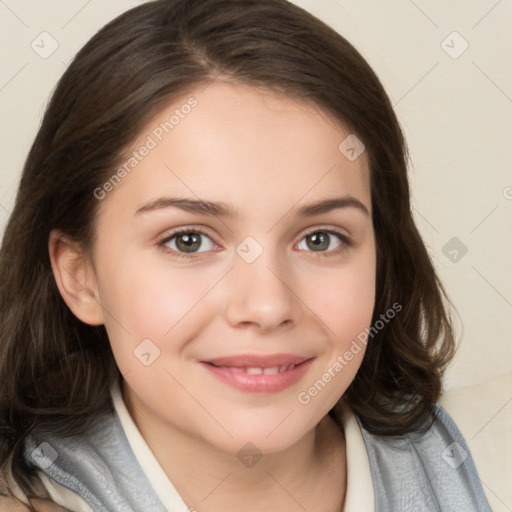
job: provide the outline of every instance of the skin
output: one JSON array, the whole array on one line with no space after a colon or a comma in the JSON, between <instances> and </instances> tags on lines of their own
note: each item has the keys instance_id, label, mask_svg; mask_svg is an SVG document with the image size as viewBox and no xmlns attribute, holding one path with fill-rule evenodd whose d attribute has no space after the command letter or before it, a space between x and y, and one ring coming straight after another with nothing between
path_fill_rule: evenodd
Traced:
<instances>
[{"instance_id":1,"label":"skin","mask_svg":"<svg viewBox=\"0 0 512 512\"><path fill-rule=\"evenodd\" d=\"M62 296L77 317L92 325L105 324L118 367L123 375L123 398L134 420L160 464L188 506L201 512L269 509L287 511L312 510L330 512L341 510L345 494L346 466L344 434L327 414L344 393L361 365L363 349L305 406L296 397L324 374L364 328L370 326L375 297L376 250L371 215L370 175L366 154L350 162L337 148L350 132L316 106L240 84L218 81L177 99L149 123L131 149L140 148L155 128L193 95L199 103L101 202L92 260L81 256L80 249L53 231L49 246L53 269ZM250 393L228 387L200 365L199 360L244 353L271 354L284 352L315 357L302 381L276 394ZM135 215L139 207L155 199L169 195L228 203L240 212L237 218L198 215L171 207ZM206 229L199 251L190 258L177 257L177 237L160 247L158 243L177 227ZM365 205L369 214L351 206L304 218L296 217L297 209L311 202L350 195ZM350 246L332 234L326 247L316 251L307 232L333 229L350 238ZM264 250L254 262L248 264L235 250L250 235ZM133 355L143 339L150 339L161 353L148 367ZM246 467L235 454L249 441L264 455L253 467Z\"/></svg>"}]
</instances>

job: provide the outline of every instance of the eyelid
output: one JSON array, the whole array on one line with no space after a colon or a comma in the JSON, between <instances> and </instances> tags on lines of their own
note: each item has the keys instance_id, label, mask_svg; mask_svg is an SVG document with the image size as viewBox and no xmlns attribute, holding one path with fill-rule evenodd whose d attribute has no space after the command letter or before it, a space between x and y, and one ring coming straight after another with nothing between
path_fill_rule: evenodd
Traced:
<instances>
[{"instance_id":1,"label":"eyelid","mask_svg":"<svg viewBox=\"0 0 512 512\"><path fill-rule=\"evenodd\" d=\"M185 225L172 228L163 235L158 238L158 243L162 243L171 239L175 236L182 233L195 232L200 233L211 238L213 242L216 235L212 235L212 234L210 229L199 225Z\"/></svg>"},{"instance_id":2,"label":"eyelid","mask_svg":"<svg viewBox=\"0 0 512 512\"><path fill-rule=\"evenodd\" d=\"M311 228L308 228L300 233L301 239L310 234L320 231L337 234L341 237L348 239L346 240L351 240L351 237L346 230L342 230L342 228L334 227L327 225L318 225Z\"/></svg>"}]
</instances>

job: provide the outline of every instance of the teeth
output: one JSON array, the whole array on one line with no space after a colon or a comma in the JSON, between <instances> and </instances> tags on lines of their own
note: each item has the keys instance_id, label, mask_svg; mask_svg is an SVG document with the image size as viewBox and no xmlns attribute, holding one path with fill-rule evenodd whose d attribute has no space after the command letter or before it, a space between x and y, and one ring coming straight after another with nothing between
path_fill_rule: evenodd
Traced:
<instances>
[{"instance_id":1,"label":"teeth","mask_svg":"<svg viewBox=\"0 0 512 512\"><path fill-rule=\"evenodd\" d=\"M218 368L227 369L236 372L243 372L249 374L256 375L263 374L268 375L272 375L284 372L285 371L289 371L296 365L292 363L292 364L266 368L246 367L248 368L238 367L231 367L221 366Z\"/></svg>"},{"instance_id":2,"label":"teeth","mask_svg":"<svg viewBox=\"0 0 512 512\"><path fill-rule=\"evenodd\" d=\"M263 374L264 372L262 368L246 368L246 373L249 374Z\"/></svg>"}]
</instances>

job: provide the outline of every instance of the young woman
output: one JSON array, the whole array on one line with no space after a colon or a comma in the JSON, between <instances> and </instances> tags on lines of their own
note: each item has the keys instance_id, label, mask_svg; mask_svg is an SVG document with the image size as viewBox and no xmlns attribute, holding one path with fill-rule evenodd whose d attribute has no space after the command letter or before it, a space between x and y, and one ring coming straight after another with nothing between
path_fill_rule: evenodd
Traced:
<instances>
[{"instance_id":1,"label":"young woman","mask_svg":"<svg viewBox=\"0 0 512 512\"><path fill-rule=\"evenodd\" d=\"M376 511L489 510L472 458L460 432L437 402L443 371L453 354L454 343L446 297L411 216L404 138L388 98L368 64L344 38L300 8L283 0L156 0L126 12L97 33L78 54L58 84L24 168L16 203L6 229L0 255L0 337L2 510L143 511Z\"/></svg>"}]
</instances>

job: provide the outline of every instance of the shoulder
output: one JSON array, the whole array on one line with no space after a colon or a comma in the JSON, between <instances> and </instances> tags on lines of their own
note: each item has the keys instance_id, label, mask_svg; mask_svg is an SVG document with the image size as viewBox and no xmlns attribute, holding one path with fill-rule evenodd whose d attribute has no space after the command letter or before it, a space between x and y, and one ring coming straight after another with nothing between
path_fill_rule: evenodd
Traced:
<instances>
[{"instance_id":1,"label":"shoulder","mask_svg":"<svg viewBox=\"0 0 512 512\"><path fill-rule=\"evenodd\" d=\"M52 497L72 510L78 512L118 510L164 510L158 497L135 455L117 414L112 411L100 418L82 435L67 436L41 429L34 429L25 440L24 455L26 462L40 472L47 483L46 489ZM78 502L82 508L75 506Z\"/></svg>"},{"instance_id":2,"label":"shoulder","mask_svg":"<svg viewBox=\"0 0 512 512\"><path fill-rule=\"evenodd\" d=\"M395 510L404 510L427 511L437 508L481 512L490 510L472 458L468 447L460 431L450 416L438 403L431 408L432 423L429 429L423 432L413 432L398 436L383 436L373 435L360 424L370 463L376 498L376 509L380 511Z\"/></svg>"},{"instance_id":3,"label":"shoulder","mask_svg":"<svg viewBox=\"0 0 512 512\"><path fill-rule=\"evenodd\" d=\"M89 501L90 494L101 488L102 481L110 476L110 468L107 463L114 457L119 440L113 415L109 414L98 418L84 434L64 434L39 426L34 428L24 440L23 447L23 456L26 464L35 471L40 482L53 502L60 504L66 508L61 507L54 510L72 510L76 512L93 512ZM43 507L42 512L47 512Z\"/></svg>"}]
</instances>

